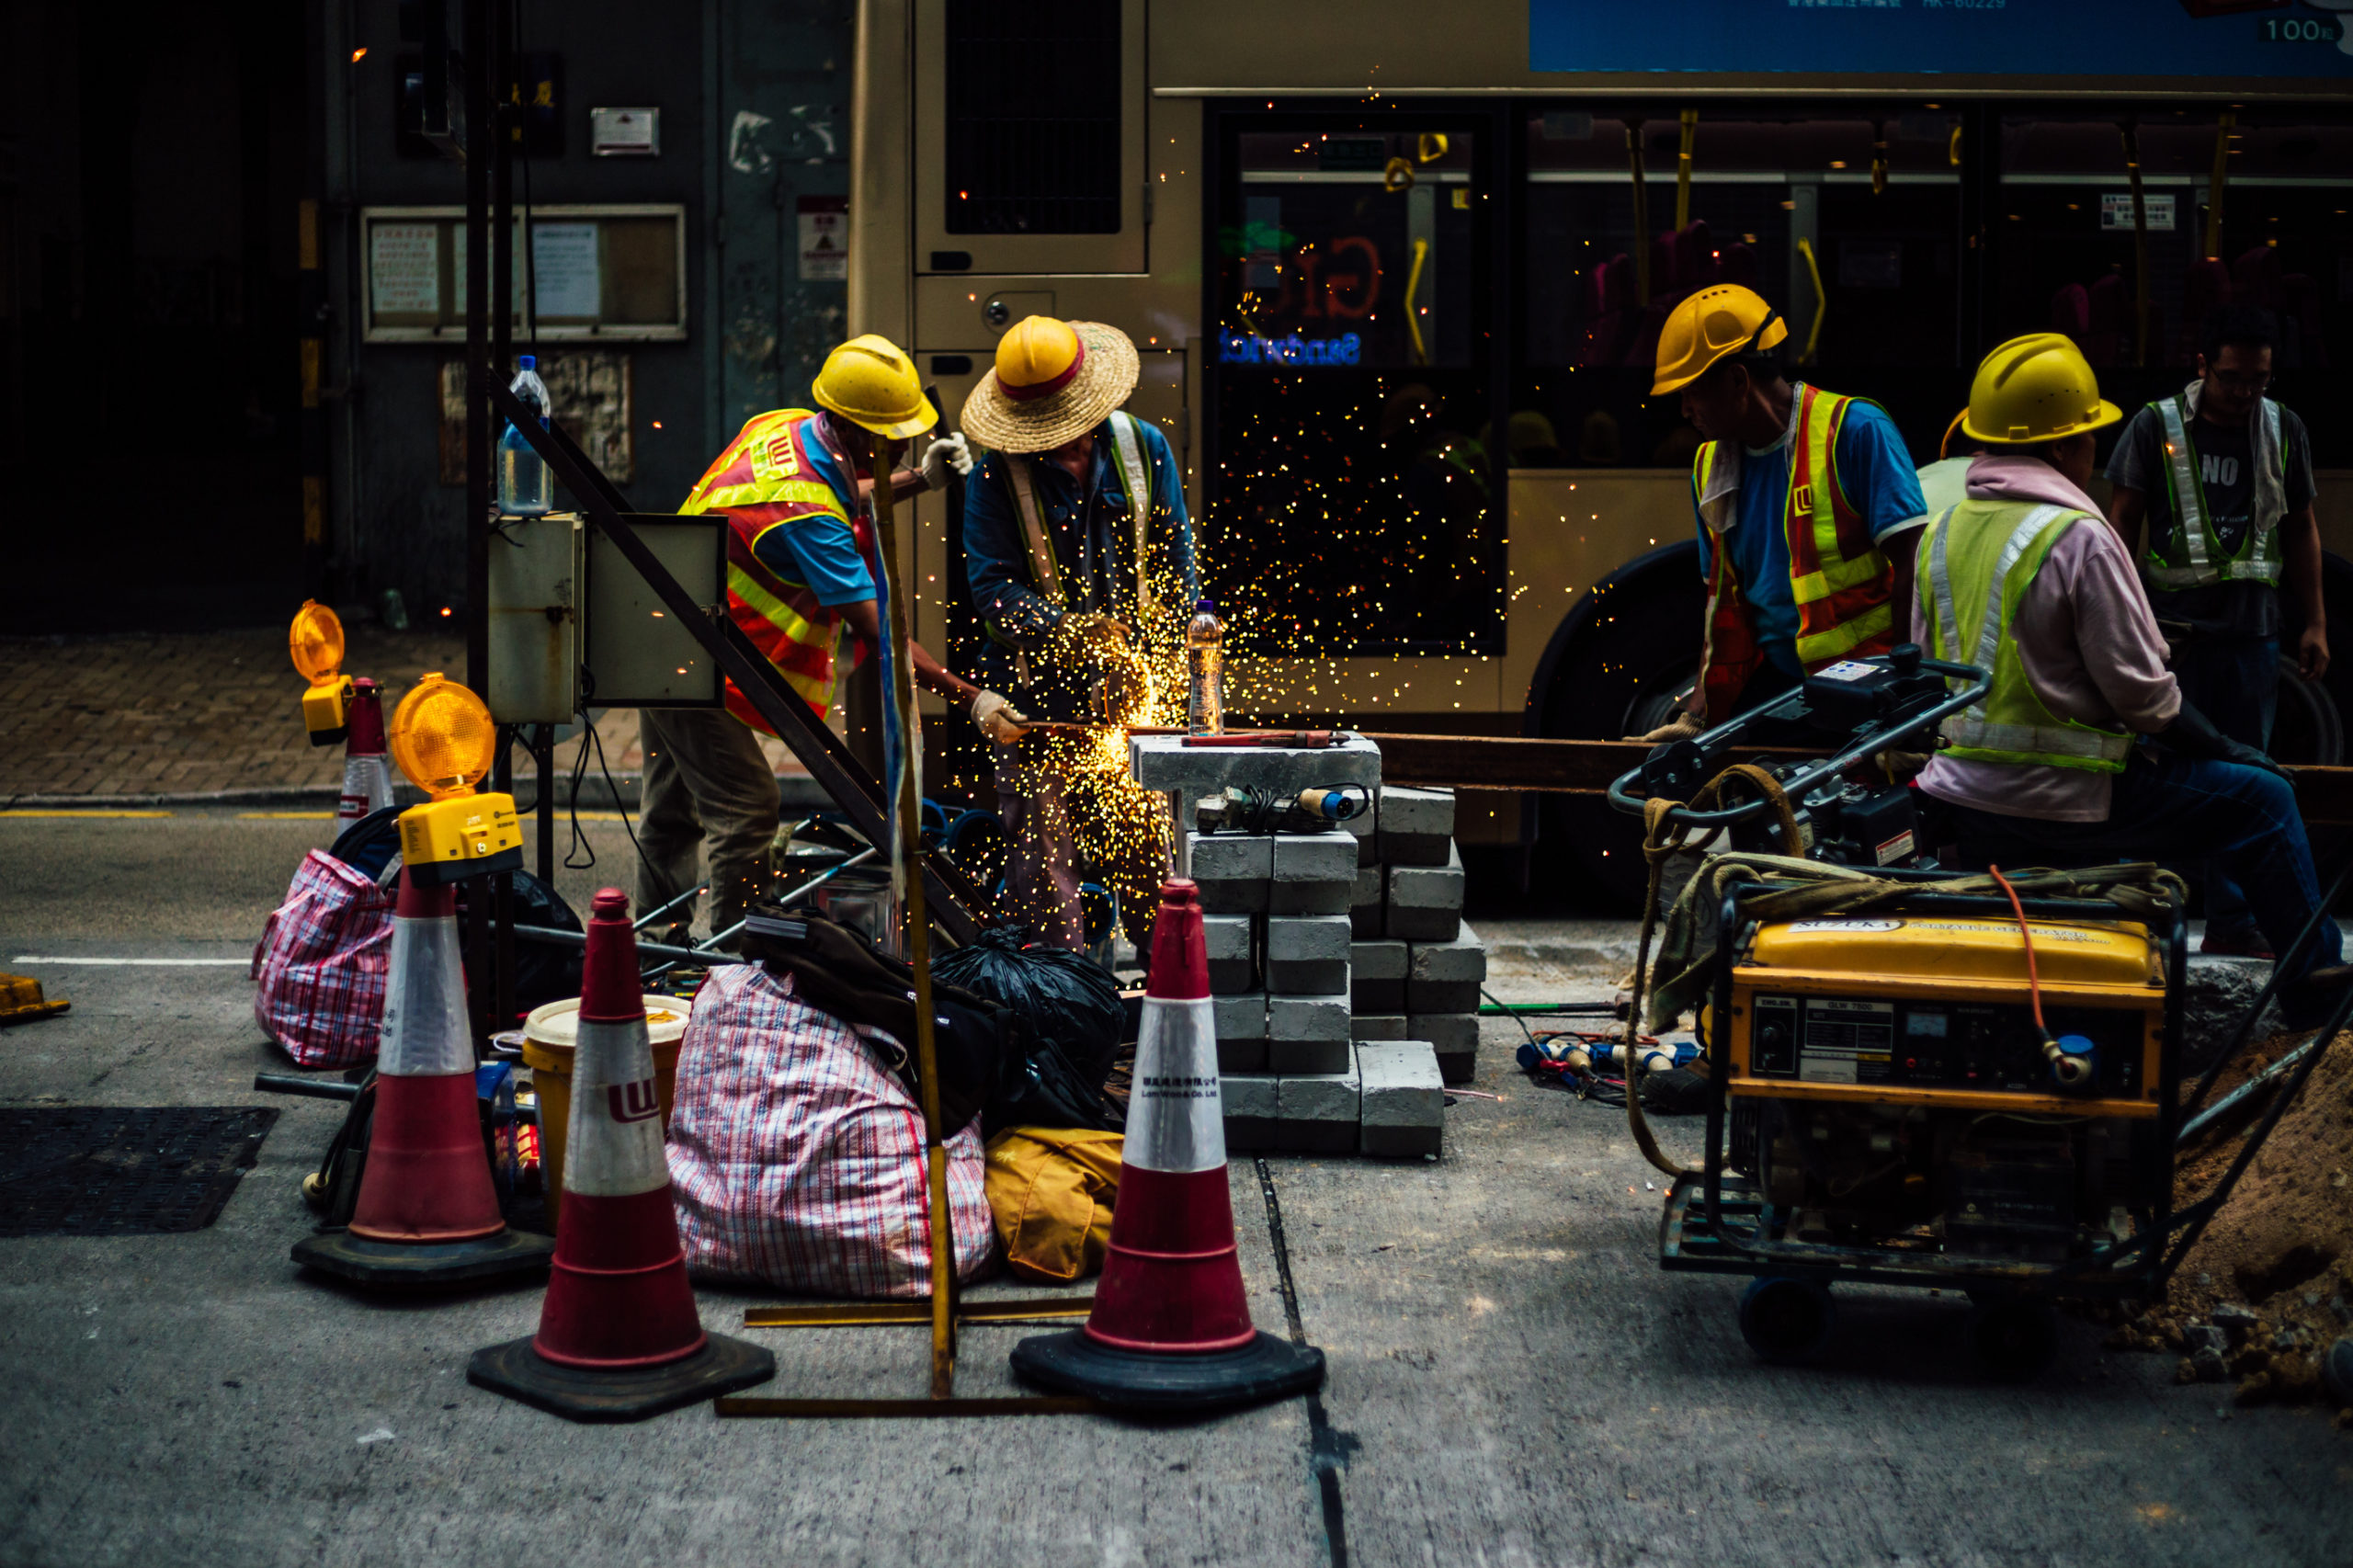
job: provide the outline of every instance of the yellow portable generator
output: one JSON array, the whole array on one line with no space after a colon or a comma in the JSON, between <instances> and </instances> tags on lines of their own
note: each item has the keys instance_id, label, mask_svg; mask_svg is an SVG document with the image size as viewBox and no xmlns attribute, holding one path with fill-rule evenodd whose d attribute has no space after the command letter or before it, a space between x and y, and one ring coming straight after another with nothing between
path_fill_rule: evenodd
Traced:
<instances>
[{"instance_id":1,"label":"yellow portable generator","mask_svg":"<svg viewBox=\"0 0 2353 1568\"><path fill-rule=\"evenodd\" d=\"M2154 1286L2171 1208L2177 1051L2170 1029L2188 945L2179 914L2154 932L2104 901L2028 899L2023 922L2003 899L1954 896L1926 876L1915 892L1863 916L1757 922L1744 904L1786 885L1760 879L1734 884L1722 912L1715 998L1705 1021L1711 1069L1704 1174L1680 1179L1670 1196L1661 1240L1665 1267L1757 1275L1741 1311L1744 1335L1768 1359L1802 1358L1826 1341L1833 1320L1827 1287L1836 1280L1954 1288L1978 1303L1973 1346L1997 1369L2024 1369L2048 1352L2055 1296L2142 1293Z\"/></svg>"},{"instance_id":2,"label":"yellow portable generator","mask_svg":"<svg viewBox=\"0 0 2353 1568\"><path fill-rule=\"evenodd\" d=\"M2177 1090L2177 1007L2188 949L2177 884L2119 902L2097 894L2125 869L2032 882L2025 893L1936 869L1910 791L1869 763L1925 735L1986 689L1983 670L1928 660L1908 647L1831 666L1768 708L1661 748L1609 789L1613 804L1648 814L1655 844L1721 833L1715 846L1748 857L1722 880L1712 980L1700 1024L1709 1077L1705 1162L1674 1182L1661 1226L1664 1267L1756 1276L1741 1305L1743 1335L1768 1359L1801 1359L1826 1343L1834 1319L1830 1285L1839 1281L1951 1289L1972 1299L1972 1346L1996 1370L2037 1366L2053 1343L2056 1297L2149 1294L2168 1267ZM1758 757L1726 771L1736 745L1816 745L1832 756ZM1811 881L1796 859L1846 866L1844 884ZM1733 779L1752 798L1722 804Z\"/></svg>"}]
</instances>

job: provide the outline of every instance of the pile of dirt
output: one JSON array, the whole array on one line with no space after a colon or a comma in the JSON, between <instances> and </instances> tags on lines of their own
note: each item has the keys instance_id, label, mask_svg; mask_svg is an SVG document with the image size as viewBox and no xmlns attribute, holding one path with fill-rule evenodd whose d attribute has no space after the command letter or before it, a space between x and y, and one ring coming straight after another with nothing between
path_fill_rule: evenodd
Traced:
<instances>
[{"instance_id":1,"label":"pile of dirt","mask_svg":"<svg viewBox=\"0 0 2353 1568\"><path fill-rule=\"evenodd\" d=\"M2110 1310L2110 1347L2177 1352L2181 1382L2235 1381L2237 1403L2305 1403L2323 1399L2319 1362L2336 1338L2353 1331L2353 1032L2330 1041L2318 1066L2175 1276L2164 1302ZM2238 1152L2249 1119L2210 1137L2186 1153L2177 1171L2177 1203L2186 1207L2213 1191ZM2303 1041L2291 1034L2256 1045L2218 1084L2213 1100ZM2338 1412L2338 1426L2353 1429L2353 1407Z\"/></svg>"}]
</instances>

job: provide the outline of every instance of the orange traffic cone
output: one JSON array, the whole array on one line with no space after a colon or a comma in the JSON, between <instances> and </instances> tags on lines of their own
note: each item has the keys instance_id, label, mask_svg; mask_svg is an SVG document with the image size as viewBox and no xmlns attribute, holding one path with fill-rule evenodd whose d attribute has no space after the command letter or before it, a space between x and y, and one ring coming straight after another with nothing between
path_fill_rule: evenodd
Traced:
<instances>
[{"instance_id":1,"label":"orange traffic cone","mask_svg":"<svg viewBox=\"0 0 2353 1568\"><path fill-rule=\"evenodd\" d=\"M1135 1409L1187 1410L1259 1402L1312 1390L1324 1379L1323 1352L1253 1329L1240 1271L1229 1190L1202 913L1195 882L1180 879L1165 883L1154 932L1109 1249L1089 1321L1083 1329L1024 1340L1013 1351L1013 1369L1030 1382Z\"/></svg>"},{"instance_id":2,"label":"orange traffic cone","mask_svg":"<svg viewBox=\"0 0 2353 1568\"><path fill-rule=\"evenodd\" d=\"M291 1251L295 1262L369 1286L438 1285L487 1278L543 1267L554 1245L551 1237L508 1230L500 1213L481 1128L452 888L419 886L404 868L396 905L383 1027L364 1173L348 1228L307 1238Z\"/></svg>"},{"instance_id":3,"label":"orange traffic cone","mask_svg":"<svg viewBox=\"0 0 2353 1568\"><path fill-rule=\"evenodd\" d=\"M392 789L386 752L386 735L378 683L365 676L355 679L347 711L347 759L337 816L338 824L347 824L393 804Z\"/></svg>"},{"instance_id":4,"label":"orange traffic cone","mask_svg":"<svg viewBox=\"0 0 2353 1568\"><path fill-rule=\"evenodd\" d=\"M597 893L588 929L556 1252L538 1335L478 1350L469 1364L469 1381L574 1420L633 1421L765 1381L775 1374L770 1351L703 1330L687 1275L664 1150L655 1074L626 894L610 888Z\"/></svg>"}]
</instances>

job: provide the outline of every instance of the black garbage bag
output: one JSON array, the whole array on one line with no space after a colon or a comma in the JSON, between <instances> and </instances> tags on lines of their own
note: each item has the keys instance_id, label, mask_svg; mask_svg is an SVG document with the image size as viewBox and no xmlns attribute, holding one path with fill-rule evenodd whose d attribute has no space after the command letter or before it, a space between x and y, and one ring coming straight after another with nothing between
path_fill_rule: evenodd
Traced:
<instances>
[{"instance_id":1,"label":"black garbage bag","mask_svg":"<svg viewBox=\"0 0 2353 1568\"><path fill-rule=\"evenodd\" d=\"M581 993L585 951L581 949L518 938L516 944L516 1005L525 1012L549 1002L578 996ZM575 913L552 887L529 871L518 869L513 872L513 918L516 924L577 932L584 929ZM465 880L457 884L459 908L463 915L472 898L481 896L487 906L490 896L490 879Z\"/></svg>"},{"instance_id":2,"label":"black garbage bag","mask_svg":"<svg viewBox=\"0 0 2353 1568\"><path fill-rule=\"evenodd\" d=\"M976 941L940 959L934 964L935 976L1006 1006L1025 1019L1036 1040L1055 1045L1074 1070L1091 1084L1098 1085L1108 1076L1122 1036L1125 1010L1113 975L1082 953L1035 941L1027 926L1012 926L983 930Z\"/></svg>"},{"instance_id":3,"label":"black garbage bag","mask_svg":"<svg viewBox=\"0 0 2353 1568\"><path fill-rule=\"evenodd\" d=\"M984 931L976 942L941 959L933 966L936 978L1001 1005L1018 1023L1017 1048L1006 1055L999 1083L982 1116L989 1134L1015 1126L1120 1130L1124 1118L1101 1092L1124 1031L1124 1010L1116 983L1108 971L1080 953L1033 941L1027 928L1015 926Z\"/></svg>"}]
</instances>

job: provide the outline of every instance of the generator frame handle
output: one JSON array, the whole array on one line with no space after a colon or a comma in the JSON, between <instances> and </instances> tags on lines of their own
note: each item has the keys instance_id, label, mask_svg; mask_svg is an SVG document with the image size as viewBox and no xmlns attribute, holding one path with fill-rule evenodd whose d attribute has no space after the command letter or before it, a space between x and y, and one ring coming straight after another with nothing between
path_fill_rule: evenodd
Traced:
<instances>
[{"instance_id":1,"label":"generator frame handle","mask_svg":"<svg viewBox=\"0 0 2353 1568\"><path fill-rule=\"evenodd\" d=\"M2188 917L2177 907L2165 936L2166 998L2158 1087L2160 1109L2133 1200L2145 1223L2134 1239L2022 1278L2009 1269L1978 1281L1987 1288L2055 1289L2065 1284L2162 1282L2176 1268L2229 1187L2179 1216L2173 1211L2176 1137L2182 1112L2179 1107L2181 1006L2188 948ZM1745 900L1780 890L1765 878L1744 869L1733 877L1721 904L1710 1011L1702 1020L1702 1043L1709 1060L1703 1168L1704 1210L1690 1221L1725 1247L1796 1274L1809 1271L1802 1257L1782 1256L1762 1233L1764 1221L1744 1237L1722 1221L1730 1056L1705 1029L1711 1018L1729 1035L1735 959L1756 924L1745 908ZM2006 898L1935 892L1934 885L1956 880L1952 872L1882 869L1885 880L1919 884L1920 891L1873 907L1871 914L1989 915L2010 920L2017 916ZM2123 912L2108 900L2023 898L2023 914L2030 918L2113 921ZM2353 1013L2353 990L2348 990L2335 1021L2340 1028ZM2172 1241L2177 1224L2193 1227L2179 1243ZM2248 1149L2229 1175L2234 1179L2254 1150ZM1840 1270L1826 1263L1813 1271L1835 1276ZM1950 1270L1943 1283L1960 1283L1961 1270Z\"/></svg>"},{"instance_id":2,"label":"generator frame handle","mask_svg":"<svg viewBox=\"0 0 2353 1568\"><path fill-rule=\"evenodd\" d=\"M1980 667L1923 657L1917 663L1920 670L1966 683L1964 687L1914 713L1875 722L1852 737L1834 756L1802 764L1780 783L1785 795L1801 799L1824 780L1842 774L1878 753L1972 706L1990 690L1991 674ZM1761 708L1735 717L1691 740L1711 767L1747 733L1769 721L1792 721L1803 710L1804 688L1801 686ZM1769 802L1760 798L1731 807L1699 812L1679 803L1666 811L1666 822L1677 826L1719 828L1744 823L1764 812ZM1611 805L1621 812L1641 815L1651 797L1639 789L1649 758L1611 782L1606 794ZM1891 655L1874 655L1856 662L1892 667Z\"/></svg>"}]
</instances>

